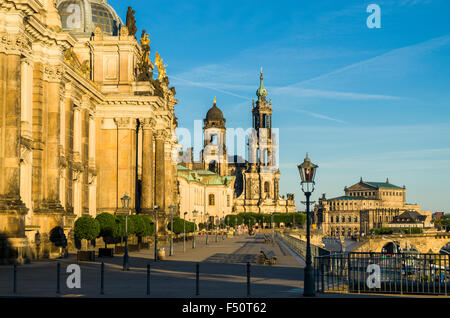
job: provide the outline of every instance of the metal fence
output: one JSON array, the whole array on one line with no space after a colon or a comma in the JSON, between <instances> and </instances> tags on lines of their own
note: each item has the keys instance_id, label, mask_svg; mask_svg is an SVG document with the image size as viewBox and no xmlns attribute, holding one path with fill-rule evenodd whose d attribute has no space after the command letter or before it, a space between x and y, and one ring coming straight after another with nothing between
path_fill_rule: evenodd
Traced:
<instances>
[{"instance_id":1,"label":"metal fence","mask_svg":"<svg viewBox=\"0 0 450 318\"><path fill-rule=\"evenodd\" d=\"M281 232L276 232L276 236L303 258L305 259L306 257L306 241L304 241ZM312 258L320 256L328 255L331 253L330 252L322 248L315 245L311 244L311 254Z\"/></svg>"},{"instance_id":2,"label":"metal fence","mask_svg":"<svg viewBox=\"0 0 450 318\"><path fill-rule=\"evenodd\" d=\"M378 293L389 294L413 294L446 295L450 292L450 255L436 254L402 253L396 254L374 253L341 253L315 257L314 261L316 290L320 292Z\"/></svg>"}]
</instances>

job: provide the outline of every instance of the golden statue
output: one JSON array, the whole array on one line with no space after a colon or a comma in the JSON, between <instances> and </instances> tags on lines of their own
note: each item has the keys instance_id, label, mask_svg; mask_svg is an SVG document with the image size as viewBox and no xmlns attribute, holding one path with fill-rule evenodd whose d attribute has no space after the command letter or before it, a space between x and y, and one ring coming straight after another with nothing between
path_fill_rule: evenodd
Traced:
<instances>
[{"instance_id":1,"label":"golden statue","mask_svg":"<svg viewBox=\"0 0 450 318\"><path fill-rule=\"evenodd\" d=\"M150 46L150 42L149 35L150 34L146 33L146 30L143 30L141 37L141 48L142 46L141 62L143 67L141 68L145 69L145 67L148 67L149 63Z\"/></svg>"},{"instance_id":2,"label":"golden statue","mask_svg":"<svg viewBox=\"0 0 450 318\"><path fill-rule=\"evenodd\" d=\"M160 81L164 79L166 76L166 72L165 67L169 66L163 64L163 60L160 56L158 52L156 52L155 60L155 64L158 70L158 74L159 74L158 78Z\"/></svg>"}]
</instances>

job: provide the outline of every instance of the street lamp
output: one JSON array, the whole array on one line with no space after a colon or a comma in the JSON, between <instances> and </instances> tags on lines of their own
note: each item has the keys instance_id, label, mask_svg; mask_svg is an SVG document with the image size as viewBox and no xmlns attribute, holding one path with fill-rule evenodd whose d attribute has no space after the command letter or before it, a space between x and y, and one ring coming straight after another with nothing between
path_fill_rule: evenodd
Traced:
<instances>
[{"instance_id":1,"label":"street lamp","mask_svg":"<svg viewBox=\"0 0 450 318\"><path fill-rule=\"evenodd\" d=\"M272 244L274 244L274 212L271 212L271 219L272 235Z\"/></svg>"},{"instance_id":2,"label":"street lamp","mask_svg":"<svg viewBox=\"0 0 450 318\"><path fill-rule=\"evenodd\" d=\"M184 212L184 216L183 214L184 220L184 228L183 243L183 252L186 252L186 235L185 218L188 213L189 212Z\"/></svg>"},{"instance_id":3,"label":"street lamp","mask_svg":"<svg viewBox=\"0 0 450 318\"><path fill-rule=\"evenodd\" d=\"M302 164L298 165L298 169L300 174L302 190L306 197L307 228L307 239L306 262L306 266L304 272L304 291L303 296L315 296L314 285L314 280L312 264L311 256L310 237L310 197L314 189L315 182L314 181L315 176L318 166L312 163L309 158L307 153L305 158Z\"/></svg>"},{"instance_id":4,"label":"street lamp","mask_svg":"<svg viewBox=\"0 0 450 318\"><path fill-rule=\"evenodd\" d=\"M170 243L170 248L169 255L172 256L174 255L173 236L174 231L173 226L173 219L174 211L176 207L174 205L170 205L172 206L169 206L170 215L171 219L171 226Z\"/></svg>"},{"instance_id":5,"label":"street lamp","mask_svg":"<svg viewBox=\"0 0 450 318\"><path fill-rule=\"evenodd\" d=\"M129 264L128 247L127 240L128 242L127 221L129 210L129 205L131 198L125 192L125 194L121 199L122 203L122 207L125 211L126 208L125 223L125 250L123 260L123 271L128 270L130 269Z\"/></svg>"},{"instance_id":6,"label":"street lamp","mask_svg":"<svg viewBox=\"0 0 450 318\"><path fill-rule=\"evenodd\" d=\"M155 238L155 242L154 257L154 261L157 261L157 252L158 246L157 248L158 242L158 224L157 211L159 208L159 206L157 205L154 206L155 222L155 234L154 232Z\"/></svg>"},{"instance_id":7,"label":"street lamp","mask_svg":"<svg viewBox=\"0 0 450 318\"><path fill-rule=\"evenodd\" d=\"M215 218L216 228L216 232L215 241L217 244L218 240L218 217L216 214Z\"/></svg>"},{"instance_id":8,"label":"street lamp","mask_svg":"<svg viewBox=\"0 0 450 318\"><path fill-rule=\"evenodd\" d=\"M192 248L195 248L196 246L195 238L196 234L196 217L198 213L199 212L195 210L192 212L194 221L194 226L193 241Z\"/></svg>"},{"instance_id":9,"label":"street lamp","mask_svg":"<svg viewBox=\"0 0 450 318\"><path fill-rule=\"evenodd\" d=\"M208 245L209 231L209 214L207 211L205 215L206 217L206 245Z\"/></svg>"}]
</instances>

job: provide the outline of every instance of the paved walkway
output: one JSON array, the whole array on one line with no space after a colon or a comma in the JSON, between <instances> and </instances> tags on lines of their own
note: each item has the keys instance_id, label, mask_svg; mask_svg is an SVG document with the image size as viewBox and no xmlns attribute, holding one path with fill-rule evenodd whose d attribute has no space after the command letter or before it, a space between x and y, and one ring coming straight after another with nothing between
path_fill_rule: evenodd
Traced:
<instances>
[{"instance_id":1,"label":"paved walkway","mask_svg":"<svg viewBox=\"0 0 450 318\"><path fill-rule=\"evenodd\" d=\"M273 244L264 244L262 233L252 237L245 235L222 239L220 235L216 243L215 235L209 236L209 244L206 245L206 236L197 237L196 248L192 249L192 241L186 242L186 252L183 252L183 243L175 243L174 256L169 256L164 260L154 261L154 248L130 253L130 271L122 271L122 256L99 259L95 262L80 262L81 272L81 289L68 289L66 285L66 269L69 264L76 263L76 255L71 255L66 259L38 261L28 264L18 266L17 279L17 296L29 296L52 297L58 296L56 292L56 263L61 262L61 297L153 297L181 298L192 297L214 297L227 298L247 296L247 262L251 263L251 297L267 297L271 298L300 297L303 285L303 262L297 257L281 242L277 241ZM0 296L12 296L13 284L13 266L0 266ZM258 258L262 246L269 250L273 250L277 257L277 265L259 265ZM104 287L104 295L100 295L100 264L103 259L105 264ZM195 296L195 273L197 261L200 265L200 273L199 296ZM146 271L147 264L151 265L150 287L151 291L150 296L146 296ZM169 251L167 243L165 244L167 256Z\"/></svg>"}]
</instances>

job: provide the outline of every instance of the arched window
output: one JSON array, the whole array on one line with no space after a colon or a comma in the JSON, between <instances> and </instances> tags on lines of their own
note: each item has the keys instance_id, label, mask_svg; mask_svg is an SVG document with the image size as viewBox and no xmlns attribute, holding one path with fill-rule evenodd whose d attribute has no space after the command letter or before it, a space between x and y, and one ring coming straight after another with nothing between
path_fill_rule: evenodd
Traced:
<instances>
[{"instance_id":1,"label":"arched window","mask_svg":"<svg viewBox=\"0 0 450 318\"><path fill-rule=\"evenodd\" d=\"M333 223L333 216L330 216L330 223Z\"/></svg>"},{"instance_id":2,"label":"arched window","mask_svg":"<svg viewBox=\"0 0 450 318\"><path fill-rule=\"evenodd\" d=\"M345 223L345 217L343 215L341 219L342 223Z\"/></svg>"},{"instance_id":3,"label":"arched window","mask_svg":"<svg viewBox=\"0 0 450 318\"><path fill-rule=\"evenodd\" d=\"M209 204L210 206L214 206L215 204L215 198L214 194L209 194L208 198Z\"/></svg>"},{"instance_id":4,"label":"arched window","mask_svg":"<svg viewBox=\"0 0 450 318\"><path fill-rule=\"evenodd\" d=\"M265 193L269 193L270 191L270 186L269 182L266 181L264 184L264 191Z\"/></svg>"},{"instance_id":5,"label":"arched window","mask_svg":"<svg viewBox=\"0 0 450 318\"><path fill-rule=\"evenodd\" d=\"M351 223L351 216L348 216L348 223Z\"/></svg>"}]
</instances>

